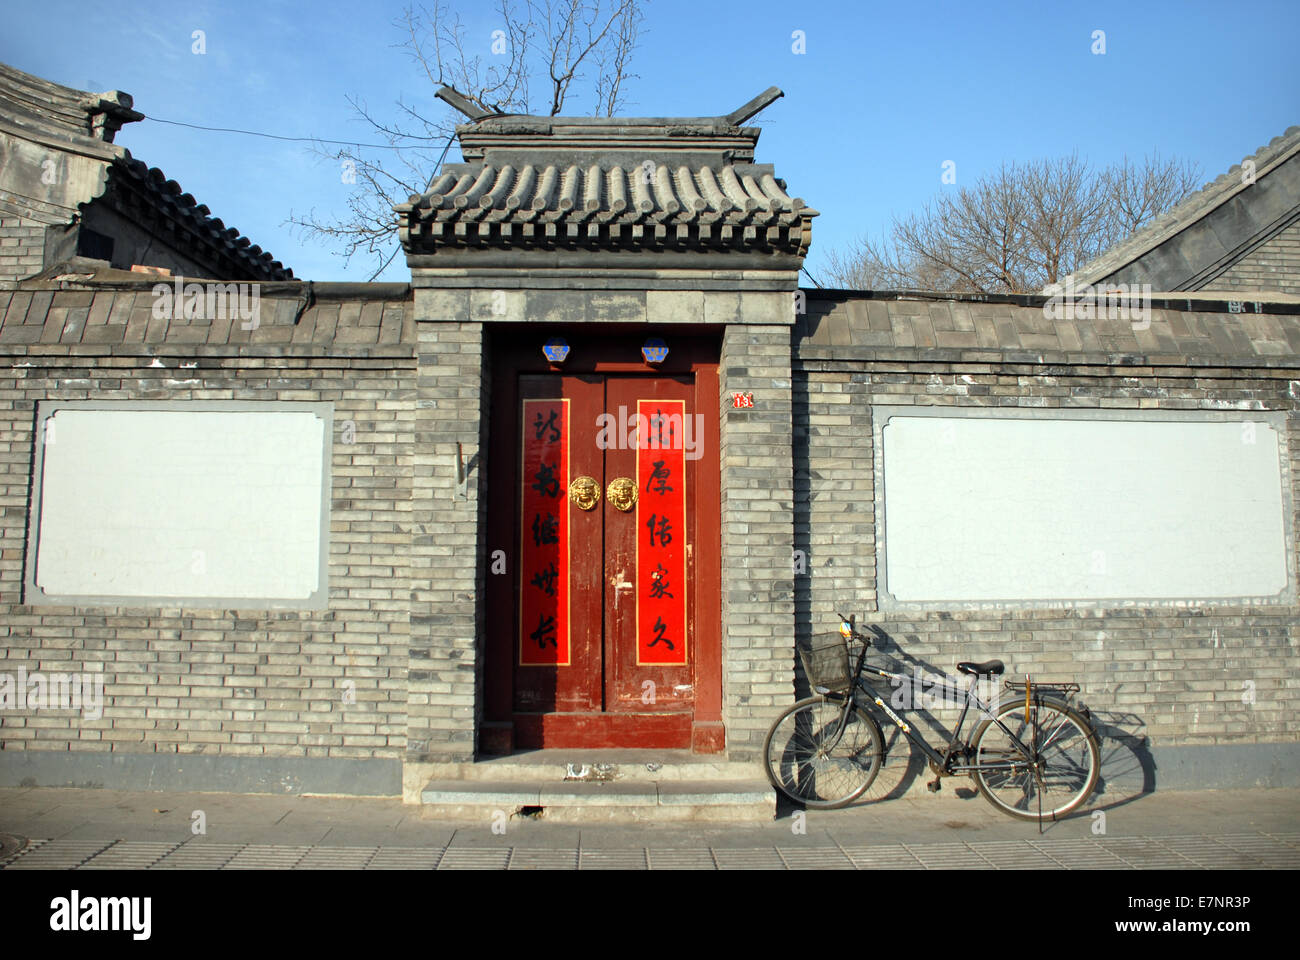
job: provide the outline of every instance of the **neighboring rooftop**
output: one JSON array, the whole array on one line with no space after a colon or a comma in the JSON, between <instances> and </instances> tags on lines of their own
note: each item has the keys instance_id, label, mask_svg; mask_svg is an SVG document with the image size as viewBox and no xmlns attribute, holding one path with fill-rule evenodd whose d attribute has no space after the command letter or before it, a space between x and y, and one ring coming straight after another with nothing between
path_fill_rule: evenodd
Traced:
<instances>
[{"instance_id":1,"label":"neighboring rooftop","mask_svg":"<svg viewBox=\"0 0 1300 960\"><path fill-rule=\"evenodd\" d=\"M81 145L87 140L111 143L122 124L143 119L144 115L134 110L132 97L120 91L93 93L77 90L47 81L0 63L0 127L17 127L34 137L62 137L68 146ZM118 148L118 156L126 152Z\"/></svg>"},{"instance_id":2,"label":"neighboring rooftop","mask_svg":"<svg viewBox=\"0 0 1300 960\"><path fill-rule=\"evenodd\" d=\"M104 234L127 229L113 217L120 216L176 250L207 275L226 280L291 280L293 272L221 220L160 171L132 158L130 152L112 141L123 124L144 119L129 95L119 91L93 93L60 86L0 63L0 136L7 140L5 165L0 170L0 217L16 219L25 225L66 226ZM141 247L125 242L112 261L117 266L132 266L123 259ZM72 251L46 249L46 264ZM75 250L86 253L86 239L78 237Z\"/></svg>"},{"instance_id":3,"label":"neighboring rooftop","mask_svg":"<svg viewBox=\"0 0 1300 960\"><path fill-rule=\"evenodd\" d=\"M1074 276L1076 283L1148 283L1160 291L1235 289L1300 293L1300 126L1295 125L1142 229L1085 265Z\"/></svg>"}]
</instances>

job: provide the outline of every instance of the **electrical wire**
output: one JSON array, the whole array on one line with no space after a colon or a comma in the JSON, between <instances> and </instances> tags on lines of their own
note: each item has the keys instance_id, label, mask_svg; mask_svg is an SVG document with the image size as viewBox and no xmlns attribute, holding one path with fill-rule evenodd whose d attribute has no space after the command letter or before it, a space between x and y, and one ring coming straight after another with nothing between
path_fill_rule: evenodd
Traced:
<instances>
[{"instance_id":1,"label":"electrical wire","mask_svg":"<svg viewBox=\"0 0 1300 960\"><path fill-rule=\"evenodd\" d=\"M416 146L384 145L325 139L314 137L294 137L233 128L219 128L147 116L144 119L156 122L212 132L221 132L255 136L283 141L320 143L374 149L388 149L393 150L420 149ZM443 137L420 137L410 136L409 139L436 141Z\"/></svg>"}]
</instances>

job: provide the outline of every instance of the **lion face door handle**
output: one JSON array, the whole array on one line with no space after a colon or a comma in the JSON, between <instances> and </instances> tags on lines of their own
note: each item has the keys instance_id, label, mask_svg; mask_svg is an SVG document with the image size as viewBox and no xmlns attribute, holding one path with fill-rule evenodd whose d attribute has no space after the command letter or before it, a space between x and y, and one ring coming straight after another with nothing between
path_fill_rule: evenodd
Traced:
<instances>
[{"instance_id":1,"label":"lion face door handle","mask_svg":"<svg viewBox=\"0 0 1300 960\"><path fill-rule=\"evenodd\" d=\"M601 492L598 482L594 478L587 476L579 476L573 480L569 487L568 494L570 501L584 511L589 511L595 508L600 498Z\"/></svg>"},{"instance_id":2,"label":"lion face door handle","mask_svg":"<svg viewBox=\"0 0 1300 960\"><path fill-rule=\"evenodd\" d=\"M609 483L606 490L606 500L622 512L627 512L633 509L637 501L637 483L628 477L619 477Z\"/></svg>"}]
</instances>

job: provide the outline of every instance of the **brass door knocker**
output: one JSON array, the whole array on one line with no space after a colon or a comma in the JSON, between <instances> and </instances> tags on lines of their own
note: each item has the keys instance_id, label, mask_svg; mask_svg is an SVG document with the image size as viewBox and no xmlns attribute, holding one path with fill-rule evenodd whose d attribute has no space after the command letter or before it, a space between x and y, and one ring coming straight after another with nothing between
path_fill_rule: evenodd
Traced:
<instances>
[{"instance_id":1,"label":"brass door knocker","mask_svg":"<svg viewBox=\"0 0 1300 960\"><path fill-rule=\"evenodd\" d=\"M620 477L610 482L606 491L606 496L609 502L619 510L623 512L629 512L636 505L638 492L636 483L630 478Z\"/></svg>"},{"instance_id":2,"label":"brass door knocker","mask_svg":"<svg viewBox=\"0 0 1300 960\"><path fill-rule=\"evenodd\" d=\"M601 496L599 484L594 478L587 476L579 476L572 481L568 489L569 500L584 511L589 511L595 508Z\"/></svg>"}]
</instances>

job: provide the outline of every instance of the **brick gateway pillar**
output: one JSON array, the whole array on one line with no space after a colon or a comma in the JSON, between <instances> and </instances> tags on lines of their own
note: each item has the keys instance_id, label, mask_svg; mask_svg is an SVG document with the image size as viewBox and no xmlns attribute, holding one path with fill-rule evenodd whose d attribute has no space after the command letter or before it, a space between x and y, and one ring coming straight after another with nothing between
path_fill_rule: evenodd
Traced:
<instances>
[{"instance_id":1,"label":"brick gateway pillar","mask_svg":"<svg viewBox=\"0 0 1300 960\"><path fill-rule=\"evenodd\" d=\"M419 338L418 408L415 432L408 768L421 774L432 764L449 770L518 744L520 708L498 690L518 681L517 649L492 636L508 616L515 641L522 585L495 595L493 561L518 562L511 536L497 544L493 518L517 511L517 491L496 488L489 478L510 476L511 461L519 440L494 436L493 403L517 387L518 365L503 373L500 359L508 349L534 351L538 370L560 375L568 368L650 377L657 367L622 348L598 346L661 340L672 357L712 349L713 361L701 369L718 391L696 404L717 444L714 502L717 542L694 544L697 576L701 551L716 550L711 583L694 584L696 632L717 644L710 689L694 691L696 722L689 746L747 764L757 759L764 730L792 691L794 638L791 341L798 273L810 240L812 210L788 194L771 166L753 162L759 129L741 125L781 94L774 88L728 116L673 119L494 116L477 111L449 90L440 94L474 121L457 127L464 162L444 164L424 193L397 207L403 244L412 273ZM541 353L551 339L568 346L574 359L550 364Z\"/></svg>"}]
</instances>

